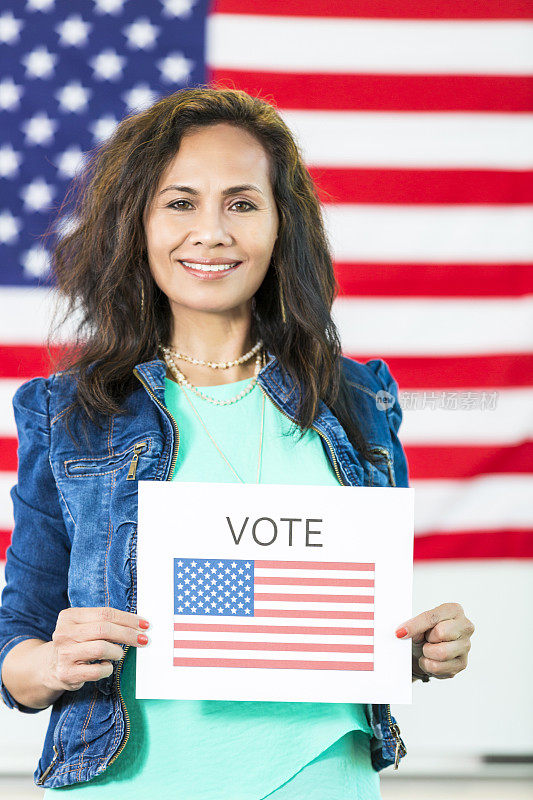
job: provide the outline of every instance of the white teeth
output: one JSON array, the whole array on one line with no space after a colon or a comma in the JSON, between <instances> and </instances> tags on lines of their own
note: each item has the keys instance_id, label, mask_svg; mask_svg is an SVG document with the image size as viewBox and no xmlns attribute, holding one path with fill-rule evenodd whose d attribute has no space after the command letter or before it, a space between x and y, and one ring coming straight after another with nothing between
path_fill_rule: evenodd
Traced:
<instances>
[{"instance_id":1,"label":"white teeth","mask_svg":"<svg viewBox=\"0 0 533 800\"><path fill-rule=\"evenodd\" d=\"M215 272L229 269L233 267L240 262L234 262L229 264L213 265L205 265L183 261L181 263L190 268L196 270L207 272L215 271Z\"/></svg>"}]
</instances>

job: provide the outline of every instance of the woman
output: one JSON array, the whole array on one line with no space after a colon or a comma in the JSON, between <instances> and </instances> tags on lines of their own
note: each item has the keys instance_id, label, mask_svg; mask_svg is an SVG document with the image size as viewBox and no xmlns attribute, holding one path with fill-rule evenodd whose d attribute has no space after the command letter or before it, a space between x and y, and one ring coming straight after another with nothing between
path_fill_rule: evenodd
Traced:
<instances>
[{"instance_id":1,"label":"woman","mask_svg":"<svg viewBox=\"0 0 533 800\"><path fill-rule=\"evenodd\" d=\"M401 759L406 751L388 705L135 700L135 647L147 646L146 623L136 611L136 479L363 485L407 485L407 465L397 434L401 418L396 383L381 358L362 364L344 357L330 312L336 286L317 196L292 135L272 106L243 92L200 87L171 94L143 112L124 120L81 178L78 226L58 243L54 256L57 285L70 302L67 317L78 307L83 311L75 351L67 354L61 371L23 383L13 398L19 436L19 480L12 493L16 518L0 611L0 663L4 703L29 714L52 705L50 722L35 779L50 798L65 787L90 797L138 798L156 790L160 798L239 800L306 798L346 798L379 798L378 770ZM413 678L450 677L465 667L473 626L457 603L449 603L415 616L397 634L413 641ZM384 414L376 402L377 391L388 391L392 402Z\"/></svg>"}]
</instances>

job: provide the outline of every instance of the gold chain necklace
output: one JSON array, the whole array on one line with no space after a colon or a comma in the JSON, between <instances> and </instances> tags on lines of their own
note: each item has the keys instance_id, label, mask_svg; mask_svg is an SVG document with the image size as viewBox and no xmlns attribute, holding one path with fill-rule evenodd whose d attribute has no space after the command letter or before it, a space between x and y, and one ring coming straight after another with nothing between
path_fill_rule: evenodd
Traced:
<instances>
[{"instance_id":1,"label":"gold chain necklace","mask_svg":"<svg viewBox=\"0 0 533 800\"><path fill-rule=\"evenodd\" d=\"M234 474L241 483L246 483L236 471L215 441L188 395L180 381L178 383L191 407L201 423L209 437L220 454L226 462ZM256 479L255 483L259 484L259 478L262 456L264 424L265 402L265 395L263 392L262 408L261 427L258 458ZM262 355L263 364L264 366L264 355Z\"/></svg>"}]
</instances>

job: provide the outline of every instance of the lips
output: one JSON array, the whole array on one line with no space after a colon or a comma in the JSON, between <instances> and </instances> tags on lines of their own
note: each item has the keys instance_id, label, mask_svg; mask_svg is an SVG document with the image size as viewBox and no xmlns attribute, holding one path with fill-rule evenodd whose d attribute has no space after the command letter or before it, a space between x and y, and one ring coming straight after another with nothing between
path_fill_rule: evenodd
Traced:
<instances>
[{"instance_id":1,"label":"lips","mask_svg":"<svg viewBox=\"0 0 533 800\"><path fill-rule=\"evenodd\" d=\"M209 280L218 279L224 277L237 269L242 262L235 262L233 266L225 268L223 264L205 264L199 263L194 267L190 266L193 262L185 262L181 260L179 262L185 271L192 276L205 280ZM225 262L229 264L233 262Z\"/></svg>"}]
</instances>

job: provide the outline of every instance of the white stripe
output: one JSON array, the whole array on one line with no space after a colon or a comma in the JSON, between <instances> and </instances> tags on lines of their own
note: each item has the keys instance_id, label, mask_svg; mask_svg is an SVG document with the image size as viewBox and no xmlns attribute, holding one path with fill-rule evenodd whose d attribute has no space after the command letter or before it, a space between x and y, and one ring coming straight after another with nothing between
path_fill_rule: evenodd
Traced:
<instances>
[{"instance_id":1,"label":"white stripe","mask_svg":"<svg viewBox=\"0 0 533 800\"><path fill-rule=\"evenodd\" d=\"M0 529L4 529L12 530L14 522L13 513L13 504L10 495L10 490L17 480L16 473L8 472L0 472Z\"/></svg>"},{"instance_id":2,"label":"white stripe","mask_svg":"<svg viewBox=\"0 0 533 800\"><path fill-rule=\"evenodd\" d=\"M414 395L400 388L400 402L403 412L403 418L400 430L400 438L403 445L446 446L492 445L499 446L518 444L533 437L533 389L497 389L496 404L494 410L475 408L470 410L463 408L452 409L431 408L429 403L423 404L423 399L417 400L418 408L414 405ZM442 402L450 402L451 390L435 390L436 395L442 397ZM474 387L471 391L479 396L486 390L478 391Z\"/></svg>"},{"instance_id":3,"label":"white stripe","mask_svg":"<svg viewBox=\"0 0 533 800\"><path fill-rule=\"evenodd\" d=\"M239 632L213 632L208 630L204 632L200 631L174 631L174 640L195 641L203 641L207 640L214 641L262 642L264 641L292 643L292 642L342 644L372 646L372 636L352 636L348 635L342 636L316 635L295 633L291 634L265 633L256 634Z\"/></svg>"},{"instance_id":4,"label":"white stripe","mask_svg":"<svg viewBox=\"0 0 533 800\"><path fill-rule=\"evenodd\" d=\"M318 602L300 601L284 600L280 601L276 600L258 600L254 603L256 610L263 609L302 611L315 610L326 611L334 613L343 612L369 612L373 611L373 603L339 602Z\"/></svg>"},{"instance_id":5,"label":"white stripe","mask_svg":"<svg viewBox=\"0 0 533 800\"><path fill-rule=\"evenodd\" d=\"M328 569L306 568L282 568L264 567L258 566L256 561L254 569L256 577L302 578L303 579L312 578L331 579L358 579L373 580L374 576L373 570Z\"/></svg>"},{"instance_id":6,"label":"white stripe","mask_svg":"<svg viewBox=\"0 0 533 800\"><path fill-rule=\"evenodd\" d=\"M0 436L16 436L16 428L12 400L13 396L20 385L26 381L23 380L0 379Z\"/></svg>"},{"instance_id":7,"label":"white stripe","mask_svg":"<svg viewBox=\"0 0 533 800\"><path fill-rule=\"evenodd\" d=\"M199 624L245 625L250 627L259 626L282 626L313 627L369 628L373 628L373 620L366 620L342 621L316 618L291 620L285 619L254 618L250 615L244 616L217 614L213 617L207 617L188 614L175 614L174 619L176 623ZM173 634L177 637L182 631L175 630Z\"/></svg>"},{"instance_id":8,"label":"white stripe","mask_svg":"<svg viewBox=\"0 0 533 800\"><path fill-rule=\"evenodd\" d=\"M415 534L420 535L430 532L443 531L447 532L482 529L496 530L508 527L525 528L533 528L533 475L516 475L494 474L467 480L447 481L420 480L411 482L415 492Z\"/></svg>"},{"instance_id":9,"label":"white stripe","mask_svg":"<svg viewBox=\"0 0 533 800\"><path fill-rule=\"evenodd\" d=\"M59 300L56 292L50 289L36 288L1 287L0 292L0 297L2 301L2 312L0 316L0 339L4 344L39 345L43 344L49 331L49 327L53 318L52 314L57 300L60 309L65 307L63 301ZM75 324L75 320L79 318L79 313L75 312L53 339L57 342L67 342L72 340Z\"/></svg>"},{"instance_id":10,"label":"white stripe","mask_svg":"<svg viewBox=\"0 0 533 800\"><path fill-rule=\"evenodd\" d=\"M265 650L226 650L174 648L174 656L179 658L218 659L248 659L273 661L274 660L292 660L334 662L373 662L373 653L358 653L312 652L273 651Z\"/></svg>"},{"instance_id":11,"label":"white stripe","mask_svg":"<svg viewBox=\"0 0 533 800\"><path fill-rule=\"evenodd\" d=\"M461 21L379 20L336 18L316 18L215 14L208 18L206 50L209 66L221 69L256 70L262 72L343 72L448 74L452 73L521 74L533 71L533 23L521 21Z\"/></svg>"},{"instance_id":12,"label":"white stripe","mask_svg":"<svg viewBox=\"0 0 533 800\"><path fill-rule=\"evenodd\" d=\"M369 261L376 262L399 261L413 263L486 263L533 262L533 205L509 206L402 206L341 204L324 206L323 213L335 259L341 261Z\"/></svg>"},{"instance_id":13,"label":"white stripe","mask_svg":"<svg viewBox=\"0 0 533 800\"><path fill-rule=\"evenodd\" d=\"M339 595L359 595L372 596L374 592L374 587L362 587L356 586L354 587L333 585L329 586L309 586L287 585L270 585L258 584L256 587L256 593L282 594L294 594L311 595L316 594Z\"/></svg>"},{"instance_id":14,"label":"white stripe","mask_svg":"<svg viewBox=\"0 0 533 800\"><path fill-rule=\"evenodd\" d=\"M446 167L456 168L531 169L533 165L533 114L490 113L422 112L417 113L302 111L282 111L282 117L299 142L307 165L327 167L439 168Z\"/></svg>"},{"instance_id":15,"label":"white stripe","mask_svg":"<svg viewBox=\"0 0 533 800\"><path fill-rule=\"evenodd\" d=\"M343 350L349 353L368 352L377 353L384 358L388 355L434 356L441 355L469 355L499 353L521 353L533 350L533 295L520 298L370 298L338 297L333 304L333 317L339 329Z\"/></svg>"}]
</instances>

